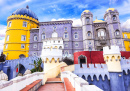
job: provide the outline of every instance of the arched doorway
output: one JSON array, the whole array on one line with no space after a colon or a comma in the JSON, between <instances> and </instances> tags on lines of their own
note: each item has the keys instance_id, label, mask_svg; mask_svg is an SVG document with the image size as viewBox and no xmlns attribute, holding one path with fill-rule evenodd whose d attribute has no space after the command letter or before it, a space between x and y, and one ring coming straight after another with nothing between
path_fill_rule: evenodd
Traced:
<instances>
[{"instance_id":1,"label":"arched doorway","mask_svg":"<svg viewBox=\"0 0 130 91\"><path fill-rule=\"evenodd\" d=\"M15 78L19 73L23 75L24 74L26 70L24 66L21 64L17 64L13 71L13 78ZM17 70L18 68L18 72L16 72Z\"/></svg>"},{"instance_id":2,"label":"arched doorway","mask_svg":"<svg viewBox=\"0 0 130 91\"><path fill-rule=\"evenodd\" d=\"M19 57L20 58L25 58L25 55L24 54L20 54Z\"/></svg>"},{"instance_id":3,"label":"arched doorway","mask_svg":"<svg viewBox=\"0 0 130 91\"><path fill-rule=\"evenodd\" d=\"M80 65L81 68L82 66L82 64L87 64L87 61L86 56L82 55L81 54L78 58L78 62Z\"/></svg>"}]
</instances>

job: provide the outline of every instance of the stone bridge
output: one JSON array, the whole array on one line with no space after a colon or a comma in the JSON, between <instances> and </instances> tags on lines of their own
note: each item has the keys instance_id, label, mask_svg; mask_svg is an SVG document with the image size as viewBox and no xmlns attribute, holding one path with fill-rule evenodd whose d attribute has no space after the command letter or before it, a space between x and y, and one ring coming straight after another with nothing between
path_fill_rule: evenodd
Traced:
<instances>
[{"instance_id":1,"label":"stone bridge","mask_svg":"<svg viewBox=\"0 0 130 91\"><path fill-rule=\"evenodd\" d=\"M6 73L8 76L8 78L9 80L16 77L18 73L17 71L16 73L16 70L19 63L19 73L25 74L24 73L28 68L30 70L34 68L34 66L33 65L29 65L29 64L33 64L35 59L36 60L40 57L32 56L27 58L23 58L12 60L6 60L5 62L1 62L0 65L0 70L3 70L5 74ZM43 69L43 64L41 66Z\"/></svg>"}]
</instances>

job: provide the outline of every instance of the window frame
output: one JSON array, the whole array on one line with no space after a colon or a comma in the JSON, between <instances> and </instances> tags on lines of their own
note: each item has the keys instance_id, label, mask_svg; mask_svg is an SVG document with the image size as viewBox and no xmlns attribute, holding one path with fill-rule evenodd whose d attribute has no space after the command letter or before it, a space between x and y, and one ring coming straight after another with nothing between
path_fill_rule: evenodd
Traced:
<instances>
[{"instance_id":1,"label":"window frame","mask_svg":"<svg viewBox=\"0 0 130 91\"><path fill-rule=\"evenodd\" d=\"M65 32L64 34L64 37L65 39L69 38L68 32ZM67 37L65 37L66 35L67 35ZM66 34L65 33L66 33L68 34Z\"/></svg>"},{"instance_id":2,"label":"window frame","mask_svg":"<svg viewBox=\"0 0 130 91\"><path fill-rule=\"evenodd\" d=\"M37 43L33 44L33 48L36 48L37 48L37 44L35 44ZM36 47L35 47L35 46L36 46Z\"/></svg>"},{"instance_id":3,"label":"window frame","mask_svg":"<svg viewBox=\"0 0 130 91\"><path fill-rule=\"evenodd\" d=\"M46 35L45 33L42 33L42 40L45 39L46 39ZM43 38L43 34L44 34L44 36L45 38Z\"/></svg>"},{"instance_id":4,"label":"window frame","mask_svg":"<svg viewBox=\"0 0 130 91\"><path fill-rule=\"evenodd\" d=\"M38 36L35 34L33 37L34 42L35 41L38 41ZM37 38L37 40L35 40L35 35Z\"/></svg>"},{"instance_id":5,"label":"window frame","mask_svg":"<svg viewBox=\"0 0 130 91\"><path fill-rule=\"evenodd\" d=\"M21 44L21 50L22 49L25 49L25 45L26 44ZM23 45L24 47L24 48L22 48Z\"/></svg>"},{"instance_id":6,"label":"window frame","mask_svg":"<svg viewBox=\"0 0 130 91\"><path fill-rule=\"evenodd\" d=\"M79 46L79 43L77 41L75 44L75 48L76 47L80 47ZM76 46L76 44L78 44L78 46Z\"/></svg>"},{"instance_id":7,"label":"window frame","mask_svg":"<svg viewBox=\"0 0 130 91\"><path fill-rule=\"evenodd\" d=\"M22 41L26 41L26 35L21 35L21 42ZM22 36L25 36L25 40L23 40L23 37Z\"/></svg>"},{"instance_id":8,"label":"window frame","mask_svg":"<svg viewBox=\"0 0 130 91\"><path fill-rule=\"evenodd\" d=\"M12 22L11 20L8 24L8 27L11 27L12 23Z\"/></svg>"},{"instance_id":9,"label":"window frame","mask_svg":"<svg viewBox=\"0 0 130 91\"><path fill-rule=\"evenodd\" d=\"M77 39L79 38L78 33L79 32L76 32L74 33L74 39ZM77 35L77 38L75 36ZM77 33L76 35L75 33L76 33Z\"/></svg>"},{"instance_id":10,"label":"window frame","mask_svg":"<svg viewBox=\"0 0 130 91\"><path fill-rule=\"evenodd\" d=\"M68 47L68 43L66 43L65 42L64 47Z\"/></svg>"},{"instance_id":11,"label":"window frame","mask_svg":"<svg viewBox=\"0 0 130 91\"><path fill-rule=\"evenodd\" d=\"M23 28L24 27L27 27L27 24L27 22L25 21L23 21ZM24 26L24 25L26 25L26 26ZM26 24L25 24L24 23L26 23Z\"/></svg>"},{"instance_id":12,"label":"window frame","mask_svg":"<svg viewBox=\"0 0 130 91\"><path fill-rule=\"evenodd\" d=\"M8 44L6 44L5 47L6 50L8 48Z\"/></svg>"},{"instance_id":13,"label":"window frame","mask_svg":"<svg viewBox=\"0 0 130 91\"><path fill-rule=\"evenodd\" d=\"M11 35L7 35L6 40L7 41L9 41L9 36Z\"/></svg>"},{"instance_id":14,"label":"window frame","mask_svg":"<svg viewBox=\"0 0 130 91\"><path fill-rule=\"evenodd\" d=\"M128 38L126 33L125 35L124 33L124 38Z\"/></svg>"},{"instance_id":15,"label":"window frame","mask_svg":"<svg viewBox=\"0 0 130 91\"><path fill-rule=\"evenodd\" d=\"M116 15L113 15L112 20L113 18L113 21L116 21L117 19ZM114 18L115 18L116 19L114 19Z\"/></svg>"}]
</instances>

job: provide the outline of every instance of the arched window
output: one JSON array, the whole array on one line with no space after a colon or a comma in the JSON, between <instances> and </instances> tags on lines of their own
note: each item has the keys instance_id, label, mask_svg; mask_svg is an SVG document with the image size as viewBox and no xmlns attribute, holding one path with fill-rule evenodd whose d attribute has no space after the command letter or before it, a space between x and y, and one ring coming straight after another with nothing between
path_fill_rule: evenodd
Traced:
<instances>
[{"instance_id":1,"label":"arched window","mask_svg":"<svg viewBox=\"0 0 130 91\"><path fill-rule=\"evenodd\" d=\"M124 34L124 38L127 38L127 36L128 35Z\"/></svg>"},{"instance_id":2,"label":"arched window","mask_svg":"<svg viewBox=\"0 0 130 91\"><path fill-rule=\"evenodd\" d=\"M64 38L68 38L68 33L66 31L64 34Z\"/></svg>"},{"instance_id":3,"label":"arched window","mask_svg":"<svg viewBox=\"0 0 130 91\"><path fill-rule=\"evenodd\" d=\"M116 36L119 36L120 34L119 30L116 30L115 33Z\"/></svg>"},{"instance_id":4,"label":"arched window","mask_svg":"<svg viewBox=\"0 0 130 91\"><path fill-rule=\"evenodd\" d=\"M45 28L43 28L43 33L45 30Z\"/></svg>"},{"instance_id":5,"label":"arched window","mask_svg":"<svg viewBox=\"0 0 130 91\"><path fill-rule=\"evenodd\" d=\"M42 35L42 39L45 39L46 37L44 32Z\"/></svg>"},{"instance_id":6,"label":"arched window","mask_svg":"<svg viewBox=\"0 0 130 91\"><path fill-rule=\"evenodd\" d=\"M67 52L66 50L64 54L67 56L68 56L69 52L68 54L68 50Z\"/></svg>"},{"instance_id":7,"label":"arched window","mask_svg":"<svg viewBox=\"0 0 130 91\"><path fill-rule=\"evenodd\" d=\"M52 33L52 37L58 37L58 33L54 32Z\"/></svg>"},{"instance_id":8,"label":"arched window","mask_svg":"<svg viewBox=\"0 0 130 91\"><path fill-rule=\"evenodd\" d=\"M113 21L116 21L116 15L113 15Z\"/></svg>"},{"instance_id":9,"label":"arched window","mask_svg":"<svg viewBox=\"0 0 130 91\"><path fill-rule=\"evenodd\" d=\"M34 35L34 41L37 41L38 40L37 35Z\"/></svg>"},{"instance_id":10,"label":"arched window","mask_svg":"<svg viewBox=\"0 0 130 91\"><path fill-rule=\"evenodd\" d=\"M76 31L74 34L74 38L77 39L78 39L78 33Z\"/></svg>"},{"instance_id":11,"label":"arched window","mask_svg":"<svg viewBox=\"0 0 130 91\"><path fill-rule=\"evenodd\" d=\"M88 31L87 36L90 37L91 37L91 33L92 32Z\"/></svg>"},{"instance_id":12,"label":"arched window","mask_svg":"<svg viewBox=\"0 0 130 91\"><path fill-rule=\"evenodd\" d=\"M88 16L86 19L87 23L91 22L90 21L90 18Z\"/></svg>"},{"instance_id":13,"label":"arched window","mask_svg":"<svg viewBox=\"0 0 130 91\"><path fill-rule=\"evenodd\" d=\"M99 29L98 32L98 37L104 37L105 35L105 30L103 29Z\"/></svg>"}]
</instances>

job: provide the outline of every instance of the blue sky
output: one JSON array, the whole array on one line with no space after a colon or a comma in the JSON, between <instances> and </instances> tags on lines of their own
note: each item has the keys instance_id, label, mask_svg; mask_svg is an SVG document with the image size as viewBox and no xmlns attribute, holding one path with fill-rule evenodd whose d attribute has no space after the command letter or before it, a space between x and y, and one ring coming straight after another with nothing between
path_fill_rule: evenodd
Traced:
<instances>
[{"instance_id":1,"label":"blue sky","mask_svg":"<svg viewBox=\"0 0 130 91\"><path fill-rule=\"evenodd\" d=\"M127 22L127 26L130 25L130 0L0 0L0 36L0 51L2 48L1 46L3 45L4 37L6 29L6 23L7 17L11 15L13 12L19 8L25 8L27 4L31 10L38 16L39 20L40 21L45 22L43 21L60 20L67 19L71 19L74 21L74 25L81 25L80 22L80 17L82 12L86 9L90 10L93 14L94 21L95 19L96 15L98 19L103 19L104 14L107 9L107 8L111 7L116 9L119 11L120 17L120 21L124 27L126 22Z\"/></svg>"}]
</instances>

